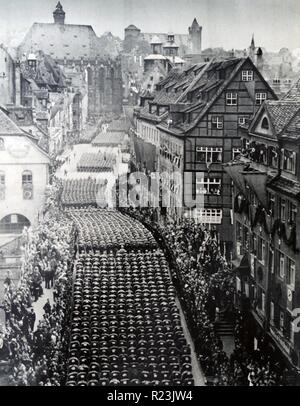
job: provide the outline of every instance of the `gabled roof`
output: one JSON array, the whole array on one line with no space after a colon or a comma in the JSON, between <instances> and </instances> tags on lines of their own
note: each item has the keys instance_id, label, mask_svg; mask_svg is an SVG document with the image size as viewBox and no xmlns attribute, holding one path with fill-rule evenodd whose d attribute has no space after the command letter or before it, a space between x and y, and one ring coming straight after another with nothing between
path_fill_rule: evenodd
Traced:
<instances>
[{"instance_id":1,"label":"gabled roof","mask_svg":"<svg viewBox=\"0 0 300 406\"><path fill-rule=\"evenodd\" d=\"M291 88L282 98L281 100L298 101L300 101L300 78Z\"/></svg>"},{"instance_id":2,"label":"gabled roof","mask_svg":"<svg viewBox=\"0 0 300 406\"><path fill-rule=\"evenodd\" d=\"M234 58L235 63L230 65L234 68L233 69L232 72L226 80L220 81L217 79L219 81L219 85L212 97L206 104L195 121L185 128L185 132L191 130L200 122L204 115L208 112L211 107L217 100L244 64L246 60L247 59L240 59ZM214 64L210 65L209 70L212 70L220 68L220 67L223 62L220 63L216 62ZM198 103L197 101L197 105L196 109L198 109ZM207 83L208 82L204 80L204 82L206 82Z\"/></svg>"},{"instance_id":3,"label":"gabled roof","mask_svg":"<svg viewBox=\"0 0 300 406\"><path fill-rule=\"evenodd\" d=\"M14 123L12 119L9 118L7 114L5 114L0 108L0 136L3 135L24 135L23 131Z\"/></svg>"},{"instance_id":4,"label":"gabled roof","mask_svg":"<svg viewBox=\"0 0 300 406\"><path fill-rule=\"evenodd\" d=\"M44 155L48 158L49 158L48 154L44 151L44 149L40 147L37 143L38 140L36 139L35 135L28 133L24 131L14 123L12 119L0 109L0 137L3 136L22 136L27 138L36 148L38 150Z\"/></svg>"},{"instance_id":5,"label":"gabled roof","mask_svg":"<svg viewBox=\"0 0 300 406\"><path fill-rule=\"evenodd\" d=\"M242 68L245 63L250 63L256 71L256 73L260 78L268 89L277 100L277 97L275 93L256 68L250 58L231 58L231 59L219 61L214 60L204 65L199 71L198 75L194 75L195 67L190 68L184 71L186 76L191 74L190 86L184 88L182 93L175 103L181 102L186 103L188 111L194 111L197 113L197 117L193 122L177 125L178 129L184 133L191 130L201 121L204 116L214 104ZM193 103L190 103L186 97L189 92L198 90L199 95ZM227 74L225 79L220 79L220 76L216 73L222 70L226 70ZM206 98L202 100L201 93L206 92ZM175 130L175 126L169 127L167 128L171 131ZM169 85L166 83L165 88ZM154 99L155 102L158 99Z\"/></svg>"},{"instance_id":6,"label":"gabled roof","mask_svg":"<svg viewBox=\"0 0 300 406\"><path fill-rule=\"evenodd\" d=\"M265 102L265 107L267 110L272 121L276 134L280 134L299 110L300 108L300 103L296 103L292 101L271 101L269 100Z\"/></svg>"},{"instance_id":7,"label":"gabled roof","mask_svg":"<svg viewBox=\"0 0 300 406\"><path fill-rule=\"evenodd\" d=\"M160 38L156 35L151 39L150 44L156 45L154 44L162 44L162 42Z\"/></svg>"},{"instance_id":8,"label":"gabled roof","mask_svg":"<svg viewBox=\"0 0 300 406\"><path fill-rule=\"evenodd\" d=\"M34 23L29 30L24 39L18 48L18 54L21 60L23 54L28 54L31 50L35 52L42 49L46 54L51 55L54 59L63 60L64 58L77 60L83 58L89 58L104 57L103 46L99 43L99 39L90 25L65 24L45 23Z\"/></svg>"},{"instance_id":9,"label":"gabled roof","mask_svg":"<svg viewBox=\"0 0 300 406\"><path fill-rule=\"evenodd\" d=\"M269 119L272 130L273 135L278 139L284 137L297 139L299 138L300 120L300 101L286 100L281 99L272 101L270 100L265 101L256 114L250 125L249 129L249 133L254 134L256 126L259 121L261 117L263 112L266 114Z\"/></svg>"}]
</instances>

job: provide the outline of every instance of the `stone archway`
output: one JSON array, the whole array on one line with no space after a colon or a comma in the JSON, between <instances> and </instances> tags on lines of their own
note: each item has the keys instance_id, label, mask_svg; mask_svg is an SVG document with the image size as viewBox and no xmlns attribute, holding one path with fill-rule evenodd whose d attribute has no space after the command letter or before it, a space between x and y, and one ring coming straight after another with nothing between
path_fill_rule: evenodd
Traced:
<instances>
[{"instance_id":1,"label":"stone archway","mask_svg":"<svg viewBox=\"0 0 300 406\"><path fill-rule=\"evenodd\" d=\"M21 234L25 226L26 227L30 227L31 223L30 222L26 217L20 214L10 214L3 217L0 221L0 234Z\"/></svg>"}]
</instances>

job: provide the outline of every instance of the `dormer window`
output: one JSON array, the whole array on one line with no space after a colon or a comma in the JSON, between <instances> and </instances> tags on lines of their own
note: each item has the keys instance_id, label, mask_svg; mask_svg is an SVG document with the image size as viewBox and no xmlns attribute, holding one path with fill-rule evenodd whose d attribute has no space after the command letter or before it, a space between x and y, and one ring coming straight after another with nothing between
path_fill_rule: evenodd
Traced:
<instances>
[{"instance_id":1,"label":"dormer window","mask_svg":"<svg viewBox=\"0 0 300 406\"><path fill-rule=\"evenodd\" d=\"M269 130L269 122L267 118L265 116L262 121L261 127L266 130Z\"/></svg>"},{"instance_id":2,"label":"dormer window","mask_svg":"<svg viewBox=\"0 0 300 406\"><path fill-rule=\"evenodd\" d=\"M221 80L225 80L226 78L225 70L220 70L219 73L219 79Z\"/></svg>"}]
</instances>

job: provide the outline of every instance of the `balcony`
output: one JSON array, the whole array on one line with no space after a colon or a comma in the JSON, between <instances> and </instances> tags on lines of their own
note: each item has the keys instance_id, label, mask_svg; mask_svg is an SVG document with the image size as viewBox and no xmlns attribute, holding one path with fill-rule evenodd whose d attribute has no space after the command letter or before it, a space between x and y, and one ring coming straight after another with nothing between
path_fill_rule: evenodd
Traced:
<instances>
[{"instance_id":1,"label":"balcony","mask_svg":"<svg viewBox=\"0 0 300 406\"><path fill-rule=\"evenodd\" d=\"M272 177L276 176L278 172L277 167L278 164L272 158L271 153L267 147L260 144L256 144L256 145L251 146L242 150L242 154L240 157L239 161L244 163L250 165L252 169L262 172L266 172L268 176L272 176Z\"/></svg>"}]
</instances>

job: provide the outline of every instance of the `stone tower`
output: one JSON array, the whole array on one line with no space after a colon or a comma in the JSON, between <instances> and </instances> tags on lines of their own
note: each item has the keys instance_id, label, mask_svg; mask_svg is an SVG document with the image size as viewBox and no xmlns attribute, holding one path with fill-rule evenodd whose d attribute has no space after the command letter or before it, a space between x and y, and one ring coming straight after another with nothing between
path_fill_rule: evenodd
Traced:
<instances>
[{"instance_id":1,"label":"stone tower","mask_svg":"<svg viewBox=\"0 0 300 406\"><path fill-rule=\"evenodd\" d=\"M60 2L58 2L58 3L54 12L53 11L54 22L55 24L59 24L63 25L65 22L65 13L62 6Z\"/></svg>"},{"instance_id":2,"label":"stone tower","mask_svg":"<svg viewBox=\"0 0 300 406\"><path fill-rule=\"evenodd\" d=\"M201 54L202 50L202 28L198 23L196 18L195 17L192 24L189 28L189 38L191 46L190 52L193 54Z\"/></svg>"},{"instance_id":3,"label":"stone tower","mask_svg":"<svg viewBox=\"0 0 300 406\"><path fill-rule=\"evenodd\" d=\"M137 46L138 42L140 39L141 30L135 26L133 25L129 25L125 30L124 47L124 51L129 53L134 48Z\"/></svg>"}]
</instances>

